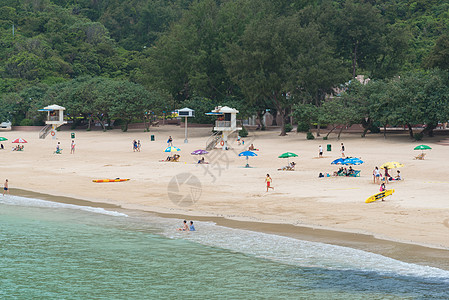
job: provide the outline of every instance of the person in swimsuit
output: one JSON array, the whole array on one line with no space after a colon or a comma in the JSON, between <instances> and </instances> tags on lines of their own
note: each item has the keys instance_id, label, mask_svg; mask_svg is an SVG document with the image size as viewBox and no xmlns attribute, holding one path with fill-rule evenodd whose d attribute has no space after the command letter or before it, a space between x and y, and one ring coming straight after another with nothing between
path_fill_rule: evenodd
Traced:
<instances>
[{"instance_id":1,"label":"person in swimsuit","mask_svg":"<svg viewBox=\"0 0 449 300\"><path fill-rule=\"evenodd\" d=\"M3 197L5 194L6 191L9 195L9 190L8 179L6 179L4 184L3 193Z\"/></svg>"},{"instance_id":2,"label":"person in swimsuit","mask_svg":"<svg viewBox=\"0 0 449 300\"><path fill-rule=\"evenodd\" d=\"M75 147L76 145L74 140L72 140L71 147L71 154L74 154L75 152Z\"/></svg>"},{"instance_id":3,"label":"person in swimsuit","mask_svg":"<svg viewBox=\"0 0 449 300\"><path fill-rule=\"evenodd\" d=\"M189 227L186 220L183 221L183 225L182 227L177 229L177 231L189 231Z\"/></svg>"},{"instance_id":4,"label":"person in swimsuit","mask_svg":"<svg viewBox=\"0 0 449 300\"><path fill-rule=\"evenodd\" d=\"M196 230L193 224L193 221L190 221L189 231L196 231Z\"/></svg>"},{"instance_id":5,"label":"person in swimsuit","mask_svg":"<svg viewBox=\"0 0 449 300\"><path fill-rule=\"evenodd\" d=\"M320 158L323 157L323 149L321 145L319 145L319 156Z\"/></svg>"},{"instance_id":6,"label":"person in swimsuit","mask_svg":"<svg viewBox=\"0 0 449 300\"><path fill-rule=\"evenodd\" d=\"M344 154L345 150L345 147L343 143L341 143L341 149L342 157L345 157L345 152Z\"/></svg>"},{"instance_id":7,"label":"person in swimsuit","mask_svg":"<svg viewBox=\"0 0 449 300\"><path fill-rule=\"evenodd\" d=\"M274 187L271 187L272 178L271 178L269 174L267 174L266 177L265 181L267 185L267 193L270 188L274 190Z\"/></svg>"},{"instance_id":8,"label":"person in swimsuit","mask_svg":"<svg viewBox=\"0 0 449 300\"><path fill-rule=\"evenodd\" d=\"M374 170L373 171L373 183L377 183L375 182L379 183L380 181L380 172L377 166L376 166Z\"/></svg>"}]
</instances>

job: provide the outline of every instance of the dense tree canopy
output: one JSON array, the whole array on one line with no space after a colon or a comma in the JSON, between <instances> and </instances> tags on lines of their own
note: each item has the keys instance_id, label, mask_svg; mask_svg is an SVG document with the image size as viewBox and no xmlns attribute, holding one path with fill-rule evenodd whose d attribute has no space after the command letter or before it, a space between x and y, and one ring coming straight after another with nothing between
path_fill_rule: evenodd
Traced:
<instances>
[{"instance_id":1,"label":"dense tree canopy","mask_svg":"<svg viewBox=\"0 0 449 300\"><path fill-rule=\"evenodd\" d=\"M303 112L293 114L309 123L346 124L360 122L368 129L376 125L426 123L429 133L436 122L447 119L443 89L447 86L449 25L449 4L443 1L423 0L412 2L401 0L293 0L168 0L112 0L108 1L72 0L3 0L0 7L0 118L19 124L25 119L40 123L36 109L53 101L67 106L73 117L81 115L90 120L96 119L104 125L112 118L121 118L125 125L133 119L142 117L145 111L172 110L188 104L199 110L230 102L242 112L242 116L256 115L260 117L269 109L281 116L281 134L285 134L283 123L288 122L294 110L314 111L313 120ZM354 79L342 97L329 98L337 88L361 73L373 80L366 86L355 86Z\"/></svg>"}]
</instances>

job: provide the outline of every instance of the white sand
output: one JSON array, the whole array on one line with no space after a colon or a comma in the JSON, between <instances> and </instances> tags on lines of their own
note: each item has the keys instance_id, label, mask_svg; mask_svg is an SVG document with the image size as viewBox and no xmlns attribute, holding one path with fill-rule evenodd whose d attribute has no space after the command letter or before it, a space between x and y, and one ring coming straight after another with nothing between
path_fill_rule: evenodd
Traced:
<instances>
[{"instance_id":1,"label":"white sand","mask_svg":"<svg viewBox=\"0 0 449 300\"><path fill-rule=\"evenodd\" d=\"M378 237L439 247L449 248L449 147L436 144L439 138L421 142L432 147L423 162L412 158L421 152L412 150L419 143L410 141L407 136L390 136L385 140L380 134L362 139L359 134L343 135L339 142L333 134L328 142L321 139L307 141L303 134L290 133L288 137L280 137L277 132L254 132L251 137L246 138L245 146L234 143L234 150L225 151L215 150L205 156L210 163L207 167L195 164L199 157L190 155L193 150L204 148L211 129L201 128L189 129L189 144L184 144L184 129L174 126L166 126L152 129L150 133L135 131L124 133L118 130L103 132L76 131L76 154L70 155L70 131L58 132L58 140L52 140L51 136L39 141L37 132L1 132L0 135L9 139L0 155L1 184L8 177L11 189L18 188L55 195L62 195L82 199L117 204L123 207L151 211L199 215L222 216L233 219L294 224L373 234ZM398 161L406 165L400 170L405 181L389 184L386 188L394 188L396 192L384 202L365 203L365 199L378 192L379 185L373 184L372 169L388 161ZM201 184L201 197L191 206L177 206L168 196L169 182L179 173L190 173L196 176ZM318 178L319 172L333 172L339 168L330 162L340 156L340 142L345 144L347 156L359 157L366 162L353 168L361 170L361 178L334 177ZM181 163L159 162L168 155L164 151L168 134L174 137L174 145L181 148ZM288 161L276 157L287 151L297 153L299 157L291 159L297 163L297 171L276 171ZM252 168L243 168L246 159L235 155L249 147L250 139L259 150L256 157L250 158L249 162ZM28 141L23 152L11 151L11 141L18 137L24 138ZM94 184L91 179L118 178L131 178L131 182ZM274 191L266 192L264 179L268 172L273 179ZM132 139L141 139L142 152L132 152ZM57 141L62 142L63 155L53 154ZM321 143L324 149L324 158L318 158L318 147ZM183 188L179 193L186 195L199 190ZM332 152L326 152L326 144L332 144ZM156 142L150 142L150 134L156 135Z\"/></svg>"}]
</instances>

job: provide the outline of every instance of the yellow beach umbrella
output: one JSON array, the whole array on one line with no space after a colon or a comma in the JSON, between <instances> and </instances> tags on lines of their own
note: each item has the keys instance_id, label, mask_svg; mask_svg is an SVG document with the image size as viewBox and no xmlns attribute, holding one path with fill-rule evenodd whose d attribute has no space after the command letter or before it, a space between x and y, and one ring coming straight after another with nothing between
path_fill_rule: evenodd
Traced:
<instances>
[{"instance_id":1,"label":"yellow beach umbrella","mask_svg":"<svg viewBox=\"0 0 449 300\"><path fill-rule=\"evenodd\" d=\"M398 162L388 162L384 163L381 167L382 168L386 168L391 169L404 167L404 165Z\"/></svg>"}]
</instances>

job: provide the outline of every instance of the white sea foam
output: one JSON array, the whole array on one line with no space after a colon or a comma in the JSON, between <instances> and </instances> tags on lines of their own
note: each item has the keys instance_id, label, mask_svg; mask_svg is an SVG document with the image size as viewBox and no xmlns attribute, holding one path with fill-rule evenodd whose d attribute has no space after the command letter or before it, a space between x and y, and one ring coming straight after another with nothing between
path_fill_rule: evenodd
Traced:
<instances>
[{"instance_id":1,"label":"white sea foam","mask_svg":"<svg viewBox=\"0 0 449 300\"><path fill-rule=\"evenodd\" d=\"M0 198L0 203L11 205L24 206L31 207L54 208L64 208L69 209L80 210L100 214L121 217L126 217L129 215L115 211L106 210L98 207L84 206L55 202L32 198L21 197L19 196L7 195Z\"/></svg>"},{"instance_id":2,"label":"white sea foam","mask_svg":"<svg viewBox=\"0 0 449 300\"><path fill-rule=\"evenodd\" d=\"M395 276L412 276L438 279L449 283L449 272L438 268L413 264L404 262L377 254L347 247L315 242L304 241L276 235L224 227L208 222L195 222L197 232L175 232L172 227L164 231L164 235L171 238L181 238L205 245L227 249L258 257L296 266L325 268L331 270L345 270L373 272Z\"/></svg>"}]
</instances>

